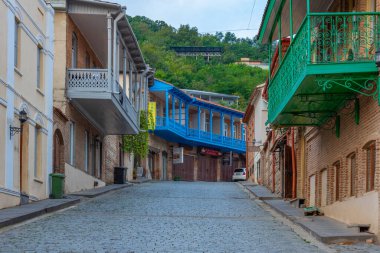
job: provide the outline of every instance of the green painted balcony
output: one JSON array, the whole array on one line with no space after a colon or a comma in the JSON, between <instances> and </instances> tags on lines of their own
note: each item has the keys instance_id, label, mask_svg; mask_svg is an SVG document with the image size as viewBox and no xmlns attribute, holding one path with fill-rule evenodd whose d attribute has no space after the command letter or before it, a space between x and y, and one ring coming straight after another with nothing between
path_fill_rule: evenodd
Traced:
<instances>
[{"instance_id":1,"label":"green painted balcony","mask_svg":"<svg viewBox=\"0 0 380 253\"><path fill-rule=\"evenodd\" d=\"M338 111L350 104L359 104L352 102L357 100L358 94L379 99L378 77L378 70L375 63L375 55L380 43L380 35L379 12L323 12L315 13L311 12L305 15L299 26L297 33L293 37L289 46L276 64L269 81L268 92L268 122L276 126L318 126L324 124L330 119L336 117Z\"/></svg>"}]
</instances>

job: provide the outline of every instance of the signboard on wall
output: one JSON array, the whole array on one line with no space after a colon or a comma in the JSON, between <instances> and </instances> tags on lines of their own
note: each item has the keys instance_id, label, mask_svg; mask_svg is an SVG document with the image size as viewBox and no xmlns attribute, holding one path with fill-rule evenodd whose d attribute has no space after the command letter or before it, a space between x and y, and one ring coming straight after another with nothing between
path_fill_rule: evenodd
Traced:
<instances>
[{"instance_id":1,"label":"signboard on wall","mask_svg":"<svg viewBox=\"0 0 380 253\"><path fill-rule=\"evenodd\" d=\"M217 157L222 155L222 153L216 150L214 150L206 148L202 148L200 151L201 154L204 155L216 156Z\"/></svg>"},{"instance_id":2,"label":"signboard on wall","mask_svg":"<svg viewBox=\"0 0 380 253\"><path fill-rule=\"evenodd\" d=\"M182 164L184 161L184 148L182 147L174 147L173 150L173 164Z\"/></svg>"},{"instance_id":3,"label":"signboard on wall","mask_svg":"<svg viewBox=\"0 0 380 253\"><path fill-rule=\"evenodd\" d=\"M156 124L156 102L149 102L148 107L148 130L155 130Z\"/></svg>"}]
</instances>

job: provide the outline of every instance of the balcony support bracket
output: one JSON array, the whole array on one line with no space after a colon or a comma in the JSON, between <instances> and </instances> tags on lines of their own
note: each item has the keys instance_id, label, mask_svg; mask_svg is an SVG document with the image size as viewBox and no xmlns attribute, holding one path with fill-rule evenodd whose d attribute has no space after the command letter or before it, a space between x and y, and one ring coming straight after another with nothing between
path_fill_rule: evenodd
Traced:
<instances>
[{"instance_id":1,"label":"balcony support bracket","mask_svg":"<svg viewBox=\"0 0 380 253\"><path fill-rule=\"evenodd\" d=\"M330 77L329 78L323 77L317 77L316 80L318 86L322 88L323 92L327 92L336 86L342 87L350 91L378 100L379 91L378 84L378 77L376 76L357 77L349 76L345 76L341 77L336 77L338 78ZM380 99L379 102L380 104Z\"/></svg>"}]
</instances>

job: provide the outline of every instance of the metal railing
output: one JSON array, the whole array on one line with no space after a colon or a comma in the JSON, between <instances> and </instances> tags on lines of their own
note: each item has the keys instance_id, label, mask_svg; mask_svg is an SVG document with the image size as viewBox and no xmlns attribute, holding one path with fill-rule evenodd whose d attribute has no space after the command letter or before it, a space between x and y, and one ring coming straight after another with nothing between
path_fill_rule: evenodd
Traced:
<instances>
[{"instance_id":1,"label":"metal railing","mask_svg":"<svg viewBox=\"0 0 380 253\"><path fill-rule=\"evenodd\" d=\"M287 104L306 75L307 66L318 64L322 65L329 64L347 63L368 62L374 62L376 49L380 46L380 39L379 13L357 13L312 13L305 17L298 31L281 62L278 69L273 78L270 82L268 91L270 99L268 104L269 122L273 122Z\"/></svg>"},{"instance_id":2,"label":"metal railing","mask_svg":"<svg viewBox=\"0 0 380 253\"><path fill-rule=\"evenodd\" d=\"M159 130L163 128L172 131L176 133L184 138L190 139L194 141L200 141L209 143L215 145L223 146L227 147L236 148L241 150L245 150L246 146L245 140L237 139L233 138L201 130L192 128L187 128L171 118L167 119L166 117L156 116L156 129Z\"/></svg>"}]
</instances>

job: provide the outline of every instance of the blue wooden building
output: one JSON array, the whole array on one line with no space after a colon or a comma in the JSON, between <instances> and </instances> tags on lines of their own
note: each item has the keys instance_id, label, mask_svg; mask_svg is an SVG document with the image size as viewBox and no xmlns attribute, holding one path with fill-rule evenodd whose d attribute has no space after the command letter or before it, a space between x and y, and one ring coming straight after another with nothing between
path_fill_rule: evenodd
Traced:
<instances>
[{"instance_id":1,"label":"blue wooden building","mask_svg":"<svg viewBox=\"0 0 380 253\"><path fill-rule=\"evenodd\" d=\"M184 147L184 152L185 160L183 164L172 164L169 156L168 163L169 165L166 171L168 175L164 177L168 179L178 177L185 180L220 181L230 181L233 169L239 167L245 167L245 153L246 149L245 138L245 126L242 122L243 112L208 101L190 96L180 89L166 82L156 79L153 86L149 89L150 95L150 101L156 103L156 125L151 134L168 143L169 148ZM169 149L168 154L173 153Z\"/></svg>"}]
</instances>

